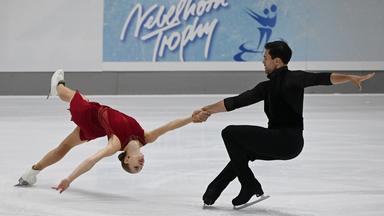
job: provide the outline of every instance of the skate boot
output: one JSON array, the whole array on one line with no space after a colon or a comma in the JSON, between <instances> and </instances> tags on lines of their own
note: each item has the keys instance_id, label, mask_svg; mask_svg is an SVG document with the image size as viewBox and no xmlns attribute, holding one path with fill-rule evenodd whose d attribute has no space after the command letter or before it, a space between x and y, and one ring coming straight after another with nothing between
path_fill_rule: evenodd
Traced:
<instances>
[{"instance_id":1,"label":"skate boot","mask_svg":"<svg viewBox=\"0 0 384 216\"><path fill-rule=\"evenodd\" d=\"M212 185L210 184L207 188L202 198L205 205L213 205L218 198L221 194L224 189L225 189L227 185Z\"/></svg>"},{"instance_id":2,"label":"skate boot","mask_svg":"<svg viewBox=\"0 0 384 216\"><path fill-rule=\"evenodd\" d=\"M57 92L56 88L59 83L65 84L64 79L64 71L61 69L57 69L53 74L51 78L51 82L49 94L48 94L47 98L48 100L49 96L57 96Z\"/></svg>"},{"instance_id":3,"label":"skate boot","mask_svg":"<svg viewBox=\"0 0 384 216\"><path fill-rule=\"evenodd\" d=\"M237 197L236 197L232 200L232 204L235 206L237 206L242 205L246 203L255 195L258 197L260 197L264 195L264 193L261 187L246 187L242 186L241 190Z\"/></svg>"},{"instance_id":4,"label":"skate boot","mask_svg":"<svg viewBox=\"0 0 384 216\"><path fill-rule=\"evenodd\" d=\"M19 183L14 186L31 186L36 183L37 179L36 177L40 170L35 170L31 168L32 169L27 170L19 179Z\"/></svg>"}]
</instances>

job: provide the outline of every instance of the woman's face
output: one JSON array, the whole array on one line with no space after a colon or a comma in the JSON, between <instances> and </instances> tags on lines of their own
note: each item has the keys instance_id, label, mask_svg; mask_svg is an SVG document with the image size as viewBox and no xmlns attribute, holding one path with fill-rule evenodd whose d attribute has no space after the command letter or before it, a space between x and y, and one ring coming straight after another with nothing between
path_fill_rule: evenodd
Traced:
<instances>
[{"instance_id":1,"label":"woman's face","mask_svg":"<svg viewBox=\"0 0 384 216\"><path fill-rule=\"evenodd\" d=\"M124 163L129 164L129 168L133 174L139 173L142 169L144 165L144 155L142 153L138 153L138 154L129 155L127 154L124 160Z\"/></svg>"}]
</instances>

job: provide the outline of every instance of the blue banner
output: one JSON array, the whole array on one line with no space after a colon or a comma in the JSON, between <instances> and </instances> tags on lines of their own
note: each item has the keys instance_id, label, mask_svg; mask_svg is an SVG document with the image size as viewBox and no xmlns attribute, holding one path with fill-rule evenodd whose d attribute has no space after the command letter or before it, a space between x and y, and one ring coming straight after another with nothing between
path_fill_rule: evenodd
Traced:
<instances>
[{"instance_id":1,"label":"blue banner","mask_svg":"<svg viewBox=\"0 0 384 216\"><path fill-rule=\"evenodd\" d=\"M294 50L293 61L383 61L383 56L378 54L382 52L382 43L376 45L367 43L371 37L374 42L380 42L384 31L382 23L384 16L380 12L383 8L383 0L372 0L367 3L359 0L341 0L337 1L329 0L319 1L311 0L146 0L104 0L103 62L204 62L209 61L216 62L261 61L263 54L263 48L266 42L276 40L286 40Z\"/></svg>"}]
</instances>

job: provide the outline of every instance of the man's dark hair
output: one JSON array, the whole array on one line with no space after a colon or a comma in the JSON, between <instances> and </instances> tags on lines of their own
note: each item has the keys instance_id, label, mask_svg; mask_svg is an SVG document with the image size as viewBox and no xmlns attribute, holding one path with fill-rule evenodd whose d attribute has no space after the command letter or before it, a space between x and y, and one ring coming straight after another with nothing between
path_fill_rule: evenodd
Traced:
<instances>
[{"instance_id":1,"label":"man's dark hair","mask_svg":"<svg viewBox=\"0 0 384 216\"><path fill-rule=\"evenodd\" d=\"M266 43L264 48L267 50L269 50L269 55L273 58L271 59L280 58L283 62L284 64L288 64L288 63L290 60L292 55L292 51L291 49L286 42L282 41L273 41L273 42Z\"/></svg>"}]
</instances>

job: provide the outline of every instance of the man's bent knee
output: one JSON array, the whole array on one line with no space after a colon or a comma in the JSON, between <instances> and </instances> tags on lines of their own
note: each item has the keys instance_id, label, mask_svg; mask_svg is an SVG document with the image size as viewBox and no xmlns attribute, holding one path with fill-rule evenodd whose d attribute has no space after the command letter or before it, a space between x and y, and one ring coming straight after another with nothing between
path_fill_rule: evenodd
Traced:
<instances>
[{"instance_id":1,"label":"man's bent knee","mask_svg":"<svg viewBox=\"0 0 384 216\"><path fill-rule=\"evenodd\" d=\"M224 140L225 139L230 138L230 137L234 135L233 134L234 128L237 126L231 125L230 125L226 127L222 130L221 134Z\"/></svg>"}]
</instances>

